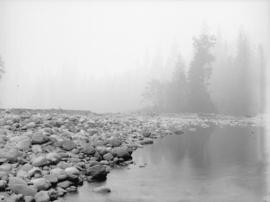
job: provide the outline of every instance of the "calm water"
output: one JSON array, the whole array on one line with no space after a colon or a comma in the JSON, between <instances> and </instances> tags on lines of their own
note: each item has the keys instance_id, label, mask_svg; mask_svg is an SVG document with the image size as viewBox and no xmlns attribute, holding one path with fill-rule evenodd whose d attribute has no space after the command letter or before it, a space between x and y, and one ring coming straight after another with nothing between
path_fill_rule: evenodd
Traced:
<instances>
[{"instance_id":1,"label":"calm water","mask_svg":"<svg viewBox=\"0 0 270 202\"><path fill-rule=\"evenodd\" d=\"M222 202L220 201L251 202L264 201L267 190L264 148L264 137L263 130L259 128L235 128L228 127L224 128L215 128L199 129L193 132L187 131L182 135L172 135L156 141L155 144L139 149L133 154L133 158L136 164L128 167L111 171L106 182L101 184L86 184L81 187L78 194L68 195L64 201L69 202L73 201L82 202L94 201L101 202L159 202L214 201ZM93 188L101 185L106 185L111 188L112 192L106 195L99 194L92 192Z\"/></svg>"}]
</instances>

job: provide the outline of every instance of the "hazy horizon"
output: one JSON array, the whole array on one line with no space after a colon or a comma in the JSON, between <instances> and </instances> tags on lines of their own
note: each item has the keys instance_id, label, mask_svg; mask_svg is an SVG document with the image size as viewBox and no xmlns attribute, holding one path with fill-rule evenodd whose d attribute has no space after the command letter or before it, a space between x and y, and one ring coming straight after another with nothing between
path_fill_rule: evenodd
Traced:
<instances>
[{"instance_id":1,"label":"hazy horizon","mask_svg":"<svg viewBox=\"0 0 270 202\"><path fill-rule=\"evenodd\" d=\"M88 110L96 112L122 112L136 110L144 106L141 96L147 82L151 79L155 78L167 80L173 72L170 63L171 54L180 53L188 66L193 55L192 38L200 34L204 28L211 34L222 36L232 50L241 29L247 34L252 46L262 45L267 58L270 52L269 40L270 32L270 3L266 1L183 1L141 1L137 2L133 1L100 1L10 1L0 0L0 54L5 64L5 73L0 81L0 108L54 108ZM268 87L270 82L266 79Z\"/></svg>"}]
</instances>

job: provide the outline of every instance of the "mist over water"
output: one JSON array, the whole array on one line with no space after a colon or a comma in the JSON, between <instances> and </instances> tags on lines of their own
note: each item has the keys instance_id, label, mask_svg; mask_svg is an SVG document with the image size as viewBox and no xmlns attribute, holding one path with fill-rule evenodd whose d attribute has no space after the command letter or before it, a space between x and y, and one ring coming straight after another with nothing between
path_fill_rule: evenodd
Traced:
<instances>
[{"instance_id":1,"label":"mist over water","mask_svg":"<svg viewBox=\"0 0 270 202\"><path fill-rule=\"evenodd\" d=\"M205 32L218 36L227 42L228 52L236 56L237 38L241 29L247 35L252 52L260 43L264 51L266 64L268 68L267 57L269 53L269 36L270 32L269 13L270 6L268 1L217 1L190 2L186 1L157 2L151 1L139 2L109 1L58 1L54 2L40 1L9 1L1 0L0 5L0 55L4 63L5 72L0 82L0 108L54 108L91 110L97 112L121 112L141 109L145 104L142 95L148 82L154 79L165 81L170 80L174 71L174 55L181 54L186 65L184 73L188 72L194 53L193 44L193 37ZM223 75L222 71L213 66L213 73L216 79ZM223 100L222 96L211 88L211 97L216 96L216 100Z\"/></svg>"}]
</instances>

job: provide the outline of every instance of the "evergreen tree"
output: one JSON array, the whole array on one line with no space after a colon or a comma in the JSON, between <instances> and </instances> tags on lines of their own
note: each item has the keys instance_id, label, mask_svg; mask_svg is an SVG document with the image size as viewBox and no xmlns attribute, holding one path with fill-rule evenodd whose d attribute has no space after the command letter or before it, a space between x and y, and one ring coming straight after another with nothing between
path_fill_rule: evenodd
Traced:
<instances>
[{"instance_id":1,"label":"evergreen tree","mask_svg":"<svg viewBox=\"0 0 270 202\"><path fill-rule=\"evenodd\" d=\"M210 95L208 91L208 85L212 67L211 68L211 63L214 59L214 56L210 53L210 49L215 45L215 37L207 34L201 34L197 39L196 36L193 40L193 45L195 52L193 60L192 60L188 74L189 86L189 107L191 112L207 112L205 113L215 112L215 107L211 100Z\"/></svg>"}]
</instances>

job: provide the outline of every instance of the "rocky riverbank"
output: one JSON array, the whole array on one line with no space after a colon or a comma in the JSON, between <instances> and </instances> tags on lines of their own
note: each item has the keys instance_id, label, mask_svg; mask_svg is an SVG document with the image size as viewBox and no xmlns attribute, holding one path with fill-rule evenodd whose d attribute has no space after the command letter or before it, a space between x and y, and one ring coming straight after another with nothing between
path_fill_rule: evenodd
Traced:
<instances>
[{"instance_id":1,"label":"rocky riverbank","mask_svg":"<svg viewBox=\"0 0 270 202\"><path fill-rule=\"evenodd\" d=\"M181 135L184 128L207 127L212 124L217 125L260 125L262 119L254 118L247 118L237 119L232 117L218 116L179 115L163 115L163 116L152 114L108 114L100 115L88 112L74 111L25 110L2 110L0 114L0 201L32 201L41 202L56 201L68 192L76 192L78 187L85 181L90 182L106 180L107 175L113 167L127 165L132 163L132 152L136 149L146 144L152 144L156 138L172 134Z\"/></svg>"}]
</instances>

